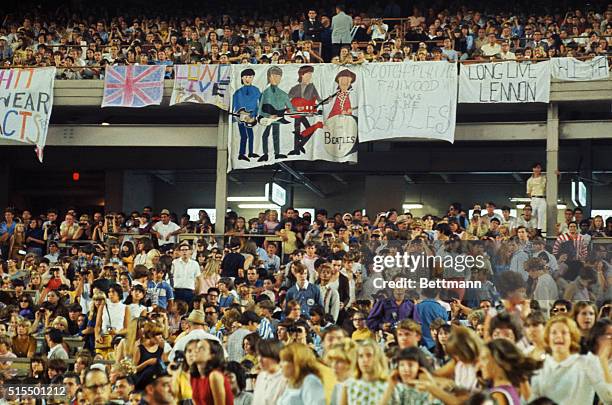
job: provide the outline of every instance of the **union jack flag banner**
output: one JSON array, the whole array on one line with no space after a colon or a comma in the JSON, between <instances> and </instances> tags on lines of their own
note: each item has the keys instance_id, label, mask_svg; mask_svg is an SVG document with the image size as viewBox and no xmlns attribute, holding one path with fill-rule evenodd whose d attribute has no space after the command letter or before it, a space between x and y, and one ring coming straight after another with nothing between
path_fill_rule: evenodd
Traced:
<instances>
[{"instance_id":1,"label":"union jack flag banner","mask_svg":"<svg viewBox=\"0 0 612 405\"><path fill-rule=\"evenodd\" d=\"M133 107L138 108L150 105L159 105L162 101L165 66L131 65L127 66L108 66L106 69L103 98L101 107Z\"/></svg>"}]
</instances>

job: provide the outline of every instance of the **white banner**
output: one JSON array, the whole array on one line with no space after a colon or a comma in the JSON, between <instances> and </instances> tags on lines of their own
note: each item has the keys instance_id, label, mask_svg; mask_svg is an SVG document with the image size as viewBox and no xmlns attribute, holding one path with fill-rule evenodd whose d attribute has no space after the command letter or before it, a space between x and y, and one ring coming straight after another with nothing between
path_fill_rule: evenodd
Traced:
<instances>
[{"instance_id":1,"label":"white banner","mask_svg":"<svg viewBox=\"0 0 612 405\"><path fill-rule=\"evenodd\" d=\"M456 119L457 87L457 67L456 63L430 61L432 62L380 63L362 65L360 70L361 74L360 87L362 96L359 106L359 141L371 141L393 138L418 137L445 140L453 143Z\"/></svg>"},{"instance_id":2,"label":"white banner","mask_svg":"<svg viewBox=\"0 0 612 405\"><path fill-rule=\"evenodd\" d=\"M357 162L357 115L359 102L358 77L350 68L328 64L309 65L233 65L230 88L232 94L230 111L231 115L228 135L229 171L273 164L281 161L304 160L322 160L338 162Z\"/></svg>"},{"instance_id":3,"label":"white banner","mask_svg":"<svg viewBox=\"0 0 612 405\"><path fill-rule=\"evenodd\" d=\"M556 79L568 81L587 81L608 79L609 75L609 67L607 57L603 56L597 56L592 59L587 61L581 61L574 58L565 57L555 58L551 58L551 67L552 77Z\"/></svg>"},{"instance_id":4,"label":"white banner","mask_svg":"<svg viewBox=\"0 0 612 405\"><path fill-rule=\"evenodd\" d=\"M53 103L53 91L56 67L46 67L48 68L0 69L0 137L11 140L35 145L38 158L41 163L43 159L43 150L45 146L50 117Z\"/></svg>"},{"instance_id":5,"label":"white banner","mask_svg":"<svg viewBox=\"0 0 612 405\"><path fill-rule=\"evenodd\" d=\"M229 85L230 79L231 65L205 64L197 65L178 65L174 66L175 75L173 91L171 96L170 105L183 103L212 104L227 111L230 101Z\"/></svg>"},{"instance_id":6,"label":"white banner","mask_svg":"<svg viewBox=\"0 0 612 405\"><path fill-rule=\"evenodd\" d=\"M462 65L460 70L459 93L459 103L527 103L536 102L549 103L551 74L549 61L535 63L525 62L521 63L513 62L479 63Z\"/></svg>"}]
</instances>

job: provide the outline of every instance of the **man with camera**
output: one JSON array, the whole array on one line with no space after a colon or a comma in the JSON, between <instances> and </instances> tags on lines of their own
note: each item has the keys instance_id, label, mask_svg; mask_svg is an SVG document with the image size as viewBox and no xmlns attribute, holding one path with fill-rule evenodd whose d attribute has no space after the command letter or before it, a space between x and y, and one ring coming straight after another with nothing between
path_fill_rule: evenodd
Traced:
<instances>
[{"instance_id":1,"label":"man with camera","mask_svg":"<svg viewBox=\"0 0 612 405\"><path fill-rule=\"evenodd\" d=\"M388 30L388 25L384 23L381 18L373 18L371 22L367 29L367 35L371 35L371 39L376 42L385 42Z\"/></svg>"}]
</instances>

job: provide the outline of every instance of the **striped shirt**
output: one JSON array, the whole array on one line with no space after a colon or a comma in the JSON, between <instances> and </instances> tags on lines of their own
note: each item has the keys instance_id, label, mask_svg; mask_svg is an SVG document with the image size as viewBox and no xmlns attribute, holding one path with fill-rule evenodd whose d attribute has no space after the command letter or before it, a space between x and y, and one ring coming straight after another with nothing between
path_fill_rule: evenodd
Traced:
<instances>
[{"instance_id":1,"label":"striped shirt","mask_svg":"<svg viewBox=\"0 0 612 405\"><path fill-rule=\"evenodd\" d=\"M587 244L581 234L577 234L574 236L568 233L566 233L558 236L553 246L553 254L557 256L559 252L562 245L567 242L572 242L573 246L575 250L577 259L586 259L588 253Z\"/></svg>"},{"instance_id":2,"label":"striped shirt","mask_svg":"<svg viewBox=\"0 0 612 405\"><path fill-rule=\"evenodd\" d=\"M262 339L270 339L274 338L274 331L270 322L268 319L262 317L259 325L257 331L259 335Z\"/></svg>"}]
</instances>

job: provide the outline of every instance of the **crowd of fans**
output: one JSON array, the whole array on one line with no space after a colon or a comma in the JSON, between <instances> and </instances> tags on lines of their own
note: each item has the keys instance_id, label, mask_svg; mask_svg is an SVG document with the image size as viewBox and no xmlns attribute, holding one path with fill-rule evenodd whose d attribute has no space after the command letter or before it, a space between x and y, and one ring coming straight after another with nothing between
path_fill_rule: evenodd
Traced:
<instances>
[{"instance_id":1,"label":"crowd of fans","mask_svg":"<svg viewBox=\"0 0 612 405\"><path fill-rule=\"evenodd\" d=\"M443 215L418 217L391 209L370 218L360 210L330 215L322 208L314 216L288 208L279 216L273 209L248 220L231 211L226 218L227 227L217 239L207 213L201 210L197 222L164 209L157 213L149 206L135 213L77 213L73 208L60 216L53 208L42 214L7 207L0 225L1 277L0 303L0 380L15 384L63 384L68 395L58 403L81 404L297 404L492 404L595 404L612 402L612 320L612 270L606 237L612 237L612 218L585 218L581 209L566 210L556 238L542 239L529 205L516 219L508 206L498 212L493 202L467 210L454 202ZM416 279L481 282L480 288L435 284L408 288L401 280ZM439 257L441 261L423 261L411 268L396 264L377 269L375 264L397 257ZM19 371L17 364L25 359L29 369Z\"/></svg>"},{"instance_id":2,"label":"crowd of fans","mask_svg":"<svg viewBox=\"0 0 612 405\"><path fill-rule=\"evenodd\" d=\"M104 76L104 66L111 64L167 65L167 78L172 77L173 64L204 63L268 63L272 64L332 62L342 64L356 64L386 61L467 60L515 59L528 60L561 56L586 57L609 54L612 43L612 6L596 8L586 3L581 8L541 15L528 14L526 8L517 13L485 11L466 7L432 9L415 7L411 10L403 10L393 0L383 9L369 10L381 14L369 14L353 8L345 10L344 6L296 10L279 18L243 14L239 17L225 14L184 17L138 15L101 18L74 13L63 7L45 14L6 15L0 29L0 60L3 66L57 66L59 79L98 79Z\"/></svg>"}]
</instances>

